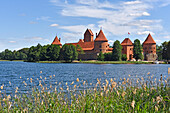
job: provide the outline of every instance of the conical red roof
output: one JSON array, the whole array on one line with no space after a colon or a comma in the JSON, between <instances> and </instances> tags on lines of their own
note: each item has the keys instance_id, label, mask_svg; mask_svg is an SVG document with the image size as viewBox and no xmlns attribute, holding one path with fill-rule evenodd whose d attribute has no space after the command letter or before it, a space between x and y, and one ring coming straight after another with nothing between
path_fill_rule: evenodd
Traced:
<instances>
[{"instance_id":1,"label":"conical red roof","mask_svg":"<svg viewBox=\"0 0 170 113\"><path fill-rule=\"evenodd\" d=\"M101 29L98 35L97 34L95 41L108 41L104 34L102 30Z\"/></svg>"},{"instance_id":2,"label":"conical red roof","mask_svg":"<svg viewBox=\"0 0 170 113\"><path fill-rule=\"evenodd\" d=\"M121 45L133 45L132 41L128 38L125 38L123 42L122 41Z\"/></svg>"},{"instance_id":3,"label":"conical red roof","mask_svg":"<svg viewBox=\"0 0 170 113\"><path fill-rule=\"evenodd\" d=\"M61 45L62 45L59 40L57 36L56 36L53 42L52 43L52 44Z\"/></svg>"},{"instance_id":4,"label":"conical red roof","mask_svg":"<svg viewBox=\"0 0 170 113\"><path fill-rule=\"evenodd\" d=\"M146 39L143 43L144 44L156 44L156 43L152 37L150 33L149 33L148 37Z\"/></svg>"},{"instance_id":5,"label":"conical red roof","mask_svg":"<svg viewBox=\"0 0 170 113\"><path fill-rule=\"evenodd\" d=\"M90 30L92 29L87 29L85 33L88 32L92 35L94 35L92 31Z\"/></svg>"}]
</instances>

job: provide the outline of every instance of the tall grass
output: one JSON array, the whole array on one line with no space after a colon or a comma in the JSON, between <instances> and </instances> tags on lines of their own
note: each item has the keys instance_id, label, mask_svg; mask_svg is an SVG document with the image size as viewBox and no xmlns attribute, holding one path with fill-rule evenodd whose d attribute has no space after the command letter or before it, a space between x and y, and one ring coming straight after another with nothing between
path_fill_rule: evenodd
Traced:
<instances>
[{"instance_id":1,"label":"tall grass","mask_svg":"<svg viewBox=\"0 0 170 113\"><path fill-rule=\"evenodd\" d=\"M70 84L66 82L64 86L60 83L56 83L56 85L49 85L44 81L48 78L43 79L40 75L40 79L38 79L38 85L35 84L33 79L29 77L28 81L23 81L24 87L31 87L27 85L32 83L32 91L28 93L23 93L22 95L19 91L21 90L16 86L15 91L13 94L9 95L5 93L5 87L3 84L0 88L0 113L11 113L16 112L21 113L33 112L37 113L44 112L54 112L58 113L63 112L73 112L77 113L88 112L98 113L102 112L115 113L119 112L123 113L130 112L134 113L135 112L143 112L141 113L150 112L150 113L157 112L170 112L170 97L169 78L161 76L159 80L153 79L153 76L149 76L149 80L144 80L144 78L140 78L132 79L129 74L129 78L120 79L118 82L115 82L115 79L105 80L101 80L97 79L95 84L87 83L87 81L79 80L79 78L75 81ZM52 80L55 75L48 77Z\"/></svg>"}]
</instances>

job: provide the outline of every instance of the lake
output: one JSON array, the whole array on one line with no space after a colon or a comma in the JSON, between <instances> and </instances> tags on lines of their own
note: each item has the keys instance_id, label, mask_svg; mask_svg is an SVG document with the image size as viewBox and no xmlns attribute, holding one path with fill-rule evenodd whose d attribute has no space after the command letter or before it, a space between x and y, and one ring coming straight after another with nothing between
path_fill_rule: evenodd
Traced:
<instances>
[{"instance_id":1,"label":"lake","mask_svg":"<svg viewBox=\"0 0 170 113\"><path fill-rule=\"evenodd\" d=\"M31 77L35 82L34 86L39 84L38 80L44 79L46 77L45 83L48 83L54 85L57 81L57 83L61 82L61 84L65 84L67 82L69 85L72 81L76 81L77 77L78 79L79 77L80 81L85 80L89 83L96 83L96 79L98 78L103 80L112 78L116 81L120 81L120 78L128 78L131 74L130 78L134 79L138 77L140 78L142 77L147 80L149 76L154 75L153 79L154 78L160 79L160 75L162 74L164 78L164 76L168 77L168 70L169 64L91 64L65 63L61 63L57 64L53 63L38 63L18 62L4 61L0 61L0 86L4 85L6 88L6 92L14 92L14 88L19 87L20 91L26 91L30 89L25 87L24 86L23 81L25 81L29 87L30 86L31 86L29 81ZM146 73L150 72L150 74L149 75Z\"/></svg>"}]
</instances>

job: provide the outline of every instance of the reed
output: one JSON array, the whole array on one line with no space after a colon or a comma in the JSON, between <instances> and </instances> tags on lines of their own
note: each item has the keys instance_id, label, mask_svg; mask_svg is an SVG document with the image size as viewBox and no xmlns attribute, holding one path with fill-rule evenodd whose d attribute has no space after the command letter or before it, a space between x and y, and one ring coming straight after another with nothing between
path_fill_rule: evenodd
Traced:
<instances>
[{"instance_id":1,"label":"reed","mask_svg":"<svg viewBox=\"0 0 170 113\"><path fill-rule=\"evenodd\" d=\"M110 113L117 112L125 113L128 112L151 112L149 113L158 112L170 112L169 106L170 104L170 97L169 78L161 76L159 80L153 79L153 74L151 77L148 72L148 79L144 81L144 78L134 78L130 75L126 78L120 78L117 83L114 78L109 80L105 80L97 79L95 83L88 83L87 81L81 80L78 78L70 83L66 83L56 82L55 85L45 83L46 79L52 80L55 78L55 74L48 77L42 78L41 76L35 80L28 78L27 81L22 81L25 88L31 86L32 91L25 93L21 94L18 87L15 88L15 93L10 95L5 93L6 88L3 84L0 88L0 113L9 113L18 112L22 113L33 112L67 112L76 112L74 113L91 112L97 113L106 112ZM34 83L38 81L38 86ZM22 77L19 78L22 80Z\"/></svg>"}]
</instances>

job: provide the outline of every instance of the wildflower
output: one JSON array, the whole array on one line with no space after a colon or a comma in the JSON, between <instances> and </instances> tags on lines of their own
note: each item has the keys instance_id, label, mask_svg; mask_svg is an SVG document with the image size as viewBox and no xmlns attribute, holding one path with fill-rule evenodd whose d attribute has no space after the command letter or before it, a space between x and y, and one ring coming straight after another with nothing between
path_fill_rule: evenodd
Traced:
<instances>
[{"instance_id":1,"label":"wildflower","mask_svg":"<svg viewBox=\"0 0 170 113\"><path fill-rule=\"evenodd\" d=\"M52 76L49 77L52 78Z\"/></svg>"},{"instance_id":2,"label":"wildflower","mask_svg":"<svg viewBox=\"0 0 170 113\"><path fill-rule=\"evenodd\" d=\"M1 86L1 89L3 89L3 86Z\"/></svg>"},{"instance_id":3,"label":"wildflower","mask_svg":"<svg viewBox=\"0 0 170 113\"><path fill-rule=\"evenodd\" d=\"M74 85L74 88L76 88L76 85Z\"/></svg>"},{"instance_id":4,"label":"wildflower","mask_svg":"<svg viewBox=\"0 0 170 113\"><path fill-rule=\"evenodd\" d=\"M76 81L79 82L79 78L78 77Z\"/></svg>"},{"instance_id":5,"label":"wildflower","mask_svg":"<svg viewBox=\"0 0 170 113\"><path fill-rule=\"evenodd\" d=\"M106 72L103 73L106 75Z\"/></svg>"},{"instance_id":6,"label":"wildflower","mask_svg":"<svg viewBox=\"0 0 170 113\"><path fill-rule=\"evenodd\" d=\"M116 92L119 97L119 93L117 89Z\"/></svg>"},{"instance_id":7,"label":"wildflower","mask_svg":"<svg viewBox=\"0 0 170 113\"><path fill-rule=\"evenodd\" d=\"M134 107L135 103L135 101L133 100L131 104L131 105L133 108L134 110L135 105Z\"/></svg>"},{"instance_id":8,"label":"wildflower","mask_svg":"<svg viewBox=\"0 0 170 113\"><path fill-rule=\"evenodd\" d=\"M10 86L11 84L11 82L9 81Z\"/></svg>"},{"instance_id":9,"label":"wildflower","mask_svg":"<svg viewBox=\"0 0 170 113\"><path fill-rule=\"evenodd\" d=\"M60 86L60 90L63 90L62 86L61 88Z\"/></svg>"},{"instance_id":10,"label":"wildflower","mask_svg":"<svg viewBox=\"0 0 170 113\"><path fill-rule=\"evenodd\" d=\"M83 85L85 85L85 81L84 80Z\"/></svg>"},{"instance_id":11,"label":"wildflower","mask_svg":"<svg viewBox=\"0 0 170 113\"><path fill-rule=\"evenodd\" d=\"M167 80L165 80L166 85L167 84Z\"/></svg>"},{"instance_id":12,"label":"wildflower","mask_svg":"<svg viewBox=\"0 0 170 113\"><path fill-rule=\"evenodd\" d=\"M133 94L136 94L136 90L137 90L136 88L133 92Z\"/></svg>"},{"instance_id":13,"label":"wildflower","mask_svg":"<svg viewBox=\"0 0 170 113\"><path fill-rule=\"evenodd\" d=\"M101 92L100 95L103 96L103 92Z\"/></svg>"},{"instance_id":14,"label":"wildflower","mask_svg":"<svg viewBox=\"0 0 170 113\"><path fill-rule=\"evenodd\" d=\"M86 92L84 89L84 94L85 96Z\"/></svg>"},{"instance_id":15,"label":"wildflower","mask_svg":"<svg viewBox=\"0 0 170 113\"><path fill-rule=\"evenodd\" d=\"M71 84L72 86L74 84L74 80Z\"/></svg>"},{"instance_id":16,"label":"wildflower","mask_svg":"<svg viewBox=\"0 0 170 113\"><path fill-rule=\"evenodd\" d=\"M48 96L50 93L50 91L48 91Z\"/></svg>"},{"instance_id":17,"label":"wildflower","mask_svg":"<svg viewBox=\"0 0 170 113\"><path fill-rule=\"evenodd\" d=\"M22 78L20 75L20 80Z\"/></svg>"},{"instance_id":18,"label":"wildflower","mask_svg":"<svg viewBox=\"0 0 170 113\"><path fill-rule=\"evenodd\" d=\"M3 98L3 102L4 101L7 99Z\"/></svg>"},{"instance_id":19,"label":"wildflower","mask_svg":"<svg viewBox=\"0 0 170 113\"><path fill-rule=\"evenodd\" d=\"M107 79L105 80L106 82L107 85L109 83Z\"/></svg>"},{"instance_id":20,"label":"wildflower","mask_svg":"<svg viewBox=\"0 0 170 113\"><path fill-rule=\"evenodd\" d=\"M66 90L69 91L69 87L68 86Z\"/></svg>"},{"instance_id":21,"label":"wildflower","mask_svg":"<svg viewBox=\"0 0 170 113\"><path fill-rule=\"evenodd\" d=\"M113 81L111 85L111 88L114 88L115 87L117 83Z\"/></svg>"},{"instance_id":22,"label":"wildflower","mask_svg":"<svg viewBox=\"0 0 170 113\"><path fill-rule=\"evenodd\" d=\"M9 94L7 97L8 101L11 97Z\"/></svg>"},{"instance_id":23,"label":"wildflower","mask_svg":"<svg viewBox=\"0 0 170 113\"><path fill-rule=\"evenodd\" d=\"M158 111L158 107L156 105L155 107L155 111Z\"/></svg>"},{"instance_id":24,"label":"wildflower","mask_svg":"<svg viewBox=\"0 0 170 113\"><path fill-rule=\"evenodd\" d=\"M45 76L45 81L47 79Z\"/></svg>"},{"instance_id":25,"label":"wildflower","mask_svg":"<svg viewBox=\"0 0 170 113\"><path fill-rule=\"evenodd\" d=\"M132 75L127 75L130 77Z\"/></svg>"},{"instance_id":26,"label":"wildflower","mask_svg":"<svg viewBox=\"0 0 170 113\"><path fill-rule=\"evenodd\" d=\"M55 75L52 76L55 77Z\"/></svg>"},{"instance_id":27,"label":"wildflower","mask_svg":"<svg viewBox=\"0 0 170 113\"><path fill-rule=\"evenodd\" d=\"M66 85L69 85L67 83L66 81Z\"/></svg>"},{"instance_id":28,"label":"wildflower","mask_svg":"<svg viewBox=\"0 0 170 113\"><path fill-rule=\"evenodd\" d=\"M17 98L17 95L13 96L16 98Z\"/></svg>"},{"instance_id":29,"label":"wildflower","mask_svg":"<svg viewBox=\"0 0 170 113\"><path fill-rule=\"evenodd\" d=\"M52 85L50 85L50 88L52 88Z\"/></svg>"},{"instance_id":30,"label":"wildflower","mask_svg":"<svg viewBox=\"0 0 170 113\"><path fill-rule=\"evenodd\" d=\"M42 76L39 77L42 79Z\"/></svg>"},{"instance_id":31,"label":"wildflower","mask_svg":"<svg viewBox=\"0 0 170 113\"><path fill-rule=\"evenodd\" d=\"M126 92L123 91L122 93L122 97L124 97L126 93Z\"/></svg>"},{"instance_id":32,"label":"wildflower","mask_svg":"<svg viewBox=\"0 0 170 113\"><path fill-rule=\"evenodd\" d=\"M112 82L113 81L111 77L110 82Z\"/></svg>"},{"instance_id":33,"label":"wildflower","mask_svg":"<svg viewBox=\"0 0 170 113\"><path fill-rule=\"evenodd\" d=\"M149 75L151 73L149 72L146 74Z\"/></svg>"},{"instance_id":34,"label":"wildflower","mask_svg":"<svg viewBox=\"0 0 170 113\"><path fill-rule=\"evenodd\" d=\"M159 95L156 99L158 105L161 100L162 102L162 98L161 98Z\"/></svg>"},{"instance_id":35,"label":"wildflower","mask_svg":"<svg viewBox=\"0 0 170 113\"><path fill-rule=\"evenodd\" d=\"M92 83L89 84L92 85Z\"/></svg>"},{"instance_id":36,"label":"wildflower","mask_svg":"<svg viewBox=\"0 0 170 113\"><path fill-rule=\"evenodd\" d=\"M42 73L42 71L39 72Z\"/></svg>"}]
</instances>

